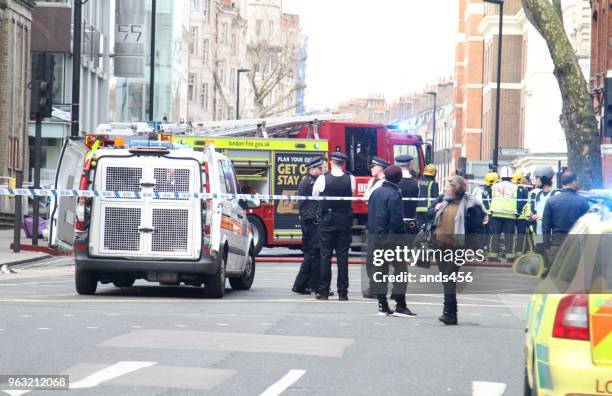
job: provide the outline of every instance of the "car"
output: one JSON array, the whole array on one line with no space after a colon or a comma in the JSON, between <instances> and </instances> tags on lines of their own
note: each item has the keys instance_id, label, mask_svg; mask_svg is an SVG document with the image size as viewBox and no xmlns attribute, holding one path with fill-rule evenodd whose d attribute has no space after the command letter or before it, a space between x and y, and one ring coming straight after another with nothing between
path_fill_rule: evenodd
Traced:
<instances>
[{"instance_id":1,"label":"car","mask_svg":"<svg viewBox=\"0 0 612 396\"><path fill-rule=\"evenodd\" d=\"M579 219L566 238L549 270L531 298L527 308L526 321L524 394L529 396L566 395L612 395L612 280L612 217L608 200L591 208L590 212ZM543 260L536 255L530 254L517 259L513 267L518 274L529 276L541 276L545 273Z\"/></svg>"},{"instance_id":2,"label":"car","mask_svg":"<svg viewBox=\"0 0 612 396\"><path fill-rule=\"evenodd\" d=\"M230 160L216 151L212 144L199 151L166 142L132 140L128 143L121 141L118 147L107 142L104 147L91 149L85 158L78 190L88 190L90 197L81 197L71 213L69 204L62 210L61 205L54 217L57 229L55 238L69 245L70 237L60 237L72 226L76 231L73 246L76 266L75 281L77 293L84 295L95 294L98 283L112 283L118 287L131 287L138 278L166 285L181 285L204 286L204 295L213 298L223 298L227 277L233 289L246 290L251 288L255 275L254 239L244 210L257 206L254 202L235 199L222 194L238 194L239 188L235 172ZM205 196L200 193L217 194Z\"/></svg>"}]
</instances>

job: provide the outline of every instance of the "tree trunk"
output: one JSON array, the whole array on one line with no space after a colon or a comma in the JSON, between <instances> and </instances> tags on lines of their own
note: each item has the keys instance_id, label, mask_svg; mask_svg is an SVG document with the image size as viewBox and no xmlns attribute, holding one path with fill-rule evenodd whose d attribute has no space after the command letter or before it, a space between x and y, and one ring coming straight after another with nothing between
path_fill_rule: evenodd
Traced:
<instances>
[{"instance_id":1,"label":"tree trunk","mask_svg":"<svg viewBox=\"0 0 612 396\"><path fill-rule=\"evenodd\" d=\"M555 67L554 74L558 82L562 97L562 112L560 118L560 122L565 134L568 152L568 162L570 169L578 175L582 189L588 189L602 187L601 141L594 109L586 81L579 66L577 58L564 28L563 22L557 8L548 0L521 0L528 19L546 41Z\"/></svg>"}]
</instances>

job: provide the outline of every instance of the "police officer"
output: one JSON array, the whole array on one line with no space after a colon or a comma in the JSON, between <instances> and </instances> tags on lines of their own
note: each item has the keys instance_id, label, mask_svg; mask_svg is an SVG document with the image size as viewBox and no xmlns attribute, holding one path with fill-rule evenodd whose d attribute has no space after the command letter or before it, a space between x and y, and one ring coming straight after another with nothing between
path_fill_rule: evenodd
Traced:
<instances>
[{"instance_id":1,"label":"police officer","mask_svg":"<svg viewBox=\"0 0 612 396\"><path fill-rule=\"evenodd\" d=\"M302 239L302 249L304 258L293 285L292 291L299 294L304 294L308 295L317 290L320 276L320 254L318 228L316 221L317 207L317 202L312 200L304 200L298 202L298 207L301 221ZM318 156L307 163L306 167L308 172L301 182L298 188L298 196L312 196L313 188L316 180L322 174L325 158Z\"/></svg>"},{"instance_id":2,"label":"police officer","mask_svg":"<svg viewBox=\"0 0 612 396\"><path fill-rule=\"evenodd\" d=\"M505 167L500 170L501 181L492 187L492 197L490 209L491 213L490 226L490 230L492 234L492 246L488 256L495 261L501 256L501 234L504 233L505 259L513 261L515 257L514 248L514 239L518 209L518 186L511 181L512 177L509 168Z\"/></svg>"},{"instance_id":3,"label":"police officer","mask_svg":"<svg viewBox=\"0 0 612 396\"><path fill-rule=\"evenodd\" d=\"M366 190L364 194L364 198L366 199L366 205L368 205L368 201L372 193L377 189L383 185L385 178L384 170L390 166L388 162L381 158L377 157L373 157L371 161L370 169L372 177L369 181ZM363 294L363 298L368 298L373 299L378 297L366 290ZM367 264L366 270L369 277L370 277L372 266Z\"/></svg>"},{"instance_id":4,"label":"police officer","mask_svg":"<svg viewBox=\"0 0 612 396\"><path fill-rule=\"evenodd\" d=\"M321 254L321 275L317 299L328 300L332 276L331 267L331 261L334 250L336 255L338 272L337 283L339 301L348 301L348 288L349 284L348 273L348 259L350 246L352 238L351 232L352 220L352 200L321 200L319 204L318 220L319 224L319 239ZM313 197L352 197L355 191L356 185L355 177L342 169L348 159L347 155L335 151L331 156L331 171L318 177L313 187Z\"/></svg>"},{"instance_id":5,"label":"police officer","mask_svg":"<svg viewBox=\"0 0 612 396\"><path fill-rule=\"evenodd\" d=\"M544 210L549 199L560 192L558 189L553 188L553 180L555 172L551 166L539 166L534 170L535 184L536 188L532 191L530 199L531 216L530 220L535 223L535 232L536 252L544 255L543 241L542 218L543 218Z\"/></svg>"},{"instance_id":6,"label":"police officer","mask_svg":"<svg viewBox=\"0 0 612 396\"><path fill-rule=\"evenodd\" d=\"M525 175L521 172L516 172L512 178L512 183L517 185L517 210L516 233L517 236L515 250L516 255L526 252L529 248L529 242L528 229L530 208L529 199L530 188L526 185Z\"/></svg>"},{"instance_id":7,"label":"police officer","mask_svg":"<svg viewBox=\"0 0 612 396\"><path fill-rule=\"evenodd\" d=\"M368 200L372 192L382 185L382 183L385 177L384 171L390 164L383 159L375 156L371 161L370 170L372 177L369 181L364 195L364 199Z\"/></svg>"},{"instance_id":8,"label":"police officer","mask_svg":"<svg viewBox=\"0 0 612 396\"><path fill-rule=\"evenodd\" d=\"M432 205L432 202L438 198L439 194L439 186L435 179L438 170L434 164L429 164L424 169L423 176L419 181L419 198L422 199L417 202L417 222L419 227L429 221L427 213Z\"/></svg>"},{"instance_id":9,"label":"police officer","mask_svg":"<svg viewBox=\"0 0 612 396\"><path fill-rule=\"evenodd\" d=\"M403 198L419 198L419 183L413 175L414 169L413 160L414 158L409 154L397 156L394 163L402 168L402 178L398 185L401 191ZM403 200L404 216L404 221L407 225L407 232L410 234L417 234L416 217L417 200Z\"/></svg>"}]
</instances>

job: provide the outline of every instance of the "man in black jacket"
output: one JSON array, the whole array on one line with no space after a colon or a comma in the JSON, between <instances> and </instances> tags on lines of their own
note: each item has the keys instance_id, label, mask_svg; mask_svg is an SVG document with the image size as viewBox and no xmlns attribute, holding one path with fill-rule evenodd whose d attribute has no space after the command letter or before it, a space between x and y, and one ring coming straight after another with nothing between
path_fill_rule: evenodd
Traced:
<instances>
[{"instance_id":1,"label":"man in black jacket","mask_svg":"<svg viewBox=\"0 0 612 396\"><path fill-rule=\"evenodd\" d=\"M568 171L561 175L561 182L563 186L563 190L559 193L549 198L544 209L542 221L542 228L544 244L544 248L548 249L548 263L552 263L560 246L564 240L564 236L568 233L579 218L588 212L590 206L587 199L577 193L577 187L578 181L575 173Z\"/></svg>"},{"instance_id":2,"label":"man in black jacket","mask_svg":"<svg viewBox=\"0 0 612 396\"><path fill-rule=\"evenodd\" d=\"M368 235L375 238L386 235L402 235L406 232L402 216L403 212L401 192L397 184L402 180L402 169L397 166L390 166L384 171L385 179L380 187L373 191L369 200ZM385 264L368 272L372 290L377 293L379 315L391 315L401 317L408 317L417 316L406 305L406 282L393 281L391 298L397 302L395 312L390 309L387 300L387 282L376 278L374 274L387 275L389 271L389 263ZM406 271L406 263L394 263L394 273L399 274ZM384 246L384 241L377 240L377 245L381 242ZM369 261L366 265L373 265Z\"/></svg>"},{"instance_id":3,"label":"man in black jacket","mask_svg":"<svg viewBox=\"0 0 612 396\"><path fill-rule=\"evenodd\" d=\"M302 249L304 258L293 285L292 291L299 294L304 294L308 295L317 289L320 276L320 254L318 228L316 221L317 207L317 202L313 200L302 200L297 202L300 215L302 234ZM298 196L312 196L313 186L316 180L322 173L325 160L323 157L316 157L306 164L308 172L302 180L298 188Z\"/></svg>"}]
</instances>

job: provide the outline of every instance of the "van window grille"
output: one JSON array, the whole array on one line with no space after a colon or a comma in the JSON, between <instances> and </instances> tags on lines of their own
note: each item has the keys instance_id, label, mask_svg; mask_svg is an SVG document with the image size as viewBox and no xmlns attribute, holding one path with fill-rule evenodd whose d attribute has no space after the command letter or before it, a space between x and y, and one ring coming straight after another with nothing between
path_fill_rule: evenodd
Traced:
<instances>
[{"instance_id":1,"label":"van window grille","mask_svg":"<svg viewBox=\"0 0 612 396\"><path fill-rule=\"evenodd\" d=\"M127 208L105 207L104 230L104 249L112 251L140 251L140 233L138 229L140 225L141 213L141 208Z\"/></svg>"},{"instance_id":2,"label":"van window grille","mask_svg":"<svg viewBox=\"0 0 612 396\"><path fill-rule=\"evenodd\" d=\"M153 209L153 214L152 225L155 230L152 236L152 252L188 252L189 228L189 210L177 209Z\"/></svg>"},{"instance_id":3,"label":"van window grille","mask_svg":"<svg viewBox=\"0 0 612 396\"><path fill-rule=\"evenodd\" d=\"M141 191L140 182L142 178L142 168L120 167L107 167L106 172L105 191L112 191L139 192ZM122 199L121 197L116 199Z\"/></svg>"},{"instance_id":4,"label":"van window grille","mask_svg":"<svg viewBox=\"0 0 612 396\"><path fill-rule=\"evenodd\" d=\"M154 176L156 183L154 190L154 192L169 192L190 193L190 169L160 168L154 168ZM175 198L159 198L161 199L176 200ZM180 198L177 200L186 200L186 198Z\"/></svg>"}]
</instances>

